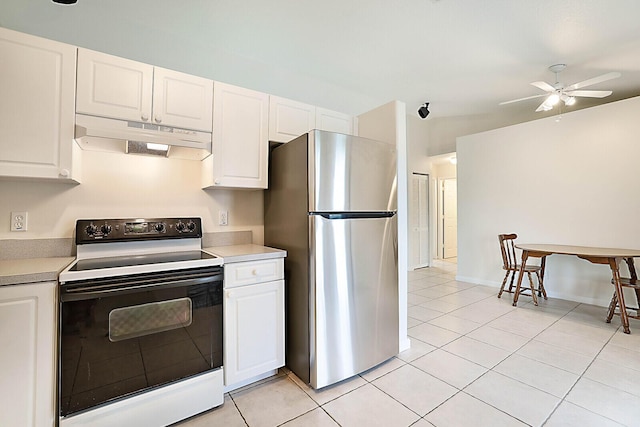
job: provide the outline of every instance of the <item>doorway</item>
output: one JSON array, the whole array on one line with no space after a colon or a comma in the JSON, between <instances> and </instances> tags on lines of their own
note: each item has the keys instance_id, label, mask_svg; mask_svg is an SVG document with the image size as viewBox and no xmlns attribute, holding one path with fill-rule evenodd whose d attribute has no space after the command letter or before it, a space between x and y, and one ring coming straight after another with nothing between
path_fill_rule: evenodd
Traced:
<instances>
[{"instance_id":1,"label":"doorway","mask_svg":"<svg viewBox=\"0 0 640 427\"><path fill-rule=\"evenodd\" d=\"M457 257L457 178L446 178L440 180L440 195L439 200L441 201L439 210L440 214L441 236L441 240L440 244L441 250L441 255L443 259L453 258Z\"/></svg>"},{"instance_id":2,"label":"doorway","mask_svg":"<svg viewBox=\"0 0 640 427\"><path fill-rule=\"evenodd\" d=\"M409 215L410 233L409 239L410 245L410 269L415 269L430 266L429 235L429 174L412 173L411 186Z\"/></svg>"}]
</instances>

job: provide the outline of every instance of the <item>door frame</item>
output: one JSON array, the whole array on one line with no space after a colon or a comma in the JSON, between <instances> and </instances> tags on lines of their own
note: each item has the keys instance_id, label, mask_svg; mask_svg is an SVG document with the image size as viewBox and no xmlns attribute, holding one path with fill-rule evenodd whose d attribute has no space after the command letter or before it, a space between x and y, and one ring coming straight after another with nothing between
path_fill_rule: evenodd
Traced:
<instances>
[{"instance_id":1,"label":"door frame","mask_svg":"<svg viewBox=\"0 0 640 427\"><path fill-rule=\"evenodd\" d=\"M440 259L445 259L444 252L444 186L444 182L448 180L455 180L457 183L457 176L455 177L438 177L437 190L437 213L436 217L437 227L437 257Z\"/></svg>"},{"instance_id":2,"label":"door frame","mask_svg":"<svg viewBox=\"0 0 640 427\"><path fill-rule=\"evenodd\" d=\"M410 262L409 269L414 270L418 268L430 267L432 263L431 248L431 226L430 209L431 205L430 200L430 194L431 190L430 185L430 176L428 173L416 172L412 172L410 186L411 192L409 202L409 246L411 247L413 243L413 232L414 224L411 223L411 219L413 215L413 210L419 208L414 201L413 186L413 180L415 176L426 177L426 204L427 204L425 213L427 217L426 219L427 229L426 241L427 253L427 259L426 263L414 263L413 251L410 248L409 255L410 255L409 260Z\"/></svg>"}]
</instances>

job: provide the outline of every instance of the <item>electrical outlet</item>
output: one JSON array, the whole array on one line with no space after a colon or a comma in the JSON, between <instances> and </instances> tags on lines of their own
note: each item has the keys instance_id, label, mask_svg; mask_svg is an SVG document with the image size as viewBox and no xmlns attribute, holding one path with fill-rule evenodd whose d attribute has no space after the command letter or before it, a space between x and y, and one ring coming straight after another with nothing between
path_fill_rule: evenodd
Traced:
<instances>
[{"instance_id":1,"label":"electrical outlet","mask_svg":"<svg viewBox=\"0 0 640 427\"><path fill-rule=\"evenodd\" d=\"M220 210L219 213L219 225L224 226L228 225L228 211L224 210Z\"/></svg>"},{"instance_id":2,"label":"electrical outlet","mask_svg":"<svg viewBox=\"0 0 640 427\"><path fill-rule=\"evenodd\" d=\"M28 221L27 223L28 216L28 212L24 211L20 212L11 212L11 216L10 231L27 231Z\"/></svg>"}]
</instances>

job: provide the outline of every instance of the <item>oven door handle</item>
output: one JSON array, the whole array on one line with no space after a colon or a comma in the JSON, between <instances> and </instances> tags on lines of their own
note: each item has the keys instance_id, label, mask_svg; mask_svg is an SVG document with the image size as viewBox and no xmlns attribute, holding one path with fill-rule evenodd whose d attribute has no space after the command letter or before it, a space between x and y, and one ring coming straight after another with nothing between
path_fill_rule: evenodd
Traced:
<instances>
[{"instance_id":1,"label":"oven door handle","mask_svg":"<svg viewBox=\"0 0 640 427\"><path fill-rule=\"evenodd\" d=\"M62 286L60 292L60 298L61 302L100 298L101 297L118 295L131 293L154 288L161 288L165 289L170 288L185 287L218 281L222 283L222 275L173 280L159 282L138 284L126 283L97 285L89 285L73 287L74 286Z\"/></svg>"}]
</instances>

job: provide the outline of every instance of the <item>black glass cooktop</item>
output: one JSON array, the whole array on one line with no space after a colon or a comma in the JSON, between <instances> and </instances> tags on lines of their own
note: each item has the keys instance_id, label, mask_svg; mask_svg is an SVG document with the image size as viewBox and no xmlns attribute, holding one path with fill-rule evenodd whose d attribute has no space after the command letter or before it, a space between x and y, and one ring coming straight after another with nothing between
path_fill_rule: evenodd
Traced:
<instances>
[{"instance_id":1,"label":"black glass cooktop","mask_svg":"<svg viewBox=\"0 0 640 427\"><path fill-rule=\"evenodd\" d=\"M178 252L137 255L98 258L78 260L68 271L83 271L104 269L120 267L134 266L175 262L205 260L217 258L214 256L202 251L184 251Z\"/></svg>"}]
</instances>

